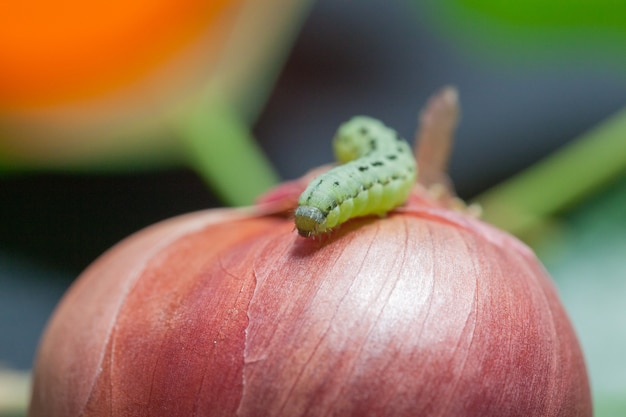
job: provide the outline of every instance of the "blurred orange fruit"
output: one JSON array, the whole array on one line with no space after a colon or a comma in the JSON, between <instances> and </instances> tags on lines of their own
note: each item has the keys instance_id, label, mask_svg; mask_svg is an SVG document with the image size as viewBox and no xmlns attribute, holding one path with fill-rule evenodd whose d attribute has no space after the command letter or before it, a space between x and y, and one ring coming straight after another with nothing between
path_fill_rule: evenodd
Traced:
<instances>
[{"instance_id":1,"label":"blurred orange fruit","mask_svg":"<svg viewBox=\"0 0 626 417\"><path fill-rule=\"evenodd\" d=\"M176 140L176 124L192 109L211 112L211 102L234 110L246 123L252 120L264 101L309 1L305 0L269 0L262 2L251 0L97 0L85 2L74 0L34 0L26 2L9 2L3 5L0 15L0 165L15 167L92 168L97 165L124 165L154 161L184 160L184 151Z\"/></svg>"},{"instance_id":2,"label":"blurred orange fruit","mask_svg":"<svg viewBox=\"0 0 626 417\"><path fill-rule=\"evenodd\" d=\"M96 1L61 0L41 1L7 2L0 16L0 108L7 110L30 108L94 97L137 81L156 67L169 59L201 34L205 28L215 25L231 11L240 5L242 1L216 0L185 0L181 1L161 0L122 0Z\"/></svg>"}]
</instances>

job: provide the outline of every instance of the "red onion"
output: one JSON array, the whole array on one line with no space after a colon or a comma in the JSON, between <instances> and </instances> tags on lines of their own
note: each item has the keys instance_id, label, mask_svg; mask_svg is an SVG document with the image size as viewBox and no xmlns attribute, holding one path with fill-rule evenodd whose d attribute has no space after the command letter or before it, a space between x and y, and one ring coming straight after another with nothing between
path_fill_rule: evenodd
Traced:
<instances>
[{"instance_id":1,"label":"red onion","mask_svg":"<svg viewBox=\"0 0 626 417\"><path fill-rule=\"evenodd\" d=\"M383 218L353 219L322 239L308 240L297 236L291 218L271 213L277 202L251 209L214 210L187 215L152 226L123 241L91 265L64 296L44 334L36 362L30 416L99 416L103 415L200 416L590 416L592 412L589 386L583 357L574 332L552 282L530 249L514 238L466 214L438 203L419 184L407 205ZM290 183L272 195L284 203L298 183Z\"/></svg>"}]
</instances>

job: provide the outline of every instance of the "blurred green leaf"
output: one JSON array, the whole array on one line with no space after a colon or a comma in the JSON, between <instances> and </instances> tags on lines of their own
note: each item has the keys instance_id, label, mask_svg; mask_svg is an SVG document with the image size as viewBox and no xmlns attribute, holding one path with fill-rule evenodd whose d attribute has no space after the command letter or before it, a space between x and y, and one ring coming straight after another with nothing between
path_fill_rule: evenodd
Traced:
<instances>
[{"instance_id":1,"label":"blurred green leaf","mask_svg":"<svg viewBox=\"0 0 626 417\"><path fill-rule=\"evenodd\" d=\"M472 52L499 58L501 62L517 65L521 62L543 61L547 59L562 59L566 56L576 59L585 64L593 63L593 58L607 58L612 61L619 60L624 63L623 46L626 41L626 2L613 0L537 0L515 1L483 0L444 0L436 2L415 2L421 11L429 15L424 21L433 23L464 50L468 48Z\"/></svg>"},{"instance_id":2,"label":"blurred green leaf","mask_svg":"<svg viewBox=\"0 0 626 417\"><path fill-rule=\"evenodd\" d=\"M459 6L472 10L499 21L514 25L538 28L545 27L584 28L588 27L592 28L607 27L614 28L621 32L626 32L623 19L626 14L626 3L622 1L608 0L535 0L513 1L483 0L456 0Z\"/></svg>"},{"instance_id":3,"label":"blurred green leaf","mask_svg":"<svg viewBox=\"0 0 626 417\"><path fill-rule=\"evenodd\" d=\"M475 201L484 208L484 220L528 240L532 240L534 235L541 235L554 214L573 207L577 203L598 192L600 188L623 175L626 171L626 110L622 110L595 127L552 155L478 196Z\"/></svg>"}]
</instances>

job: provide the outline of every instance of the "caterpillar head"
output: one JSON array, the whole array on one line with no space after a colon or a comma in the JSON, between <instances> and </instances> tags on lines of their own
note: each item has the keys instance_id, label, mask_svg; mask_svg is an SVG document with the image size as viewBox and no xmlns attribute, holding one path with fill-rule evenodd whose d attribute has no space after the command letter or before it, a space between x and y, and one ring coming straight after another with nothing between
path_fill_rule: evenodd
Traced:
<instances>
[{"instance_id":1,"label":"caterpillar head","mask_svg":"<svg viewBox=\"0 0 626 417\"><path fill-rule=\"evenodd\" d=\"M305 206L298 206L295 212L295 222L299 235L307 238L317 236L326 231L326 217L319 208L303 205Z\"/></svg>"}]
</instances>

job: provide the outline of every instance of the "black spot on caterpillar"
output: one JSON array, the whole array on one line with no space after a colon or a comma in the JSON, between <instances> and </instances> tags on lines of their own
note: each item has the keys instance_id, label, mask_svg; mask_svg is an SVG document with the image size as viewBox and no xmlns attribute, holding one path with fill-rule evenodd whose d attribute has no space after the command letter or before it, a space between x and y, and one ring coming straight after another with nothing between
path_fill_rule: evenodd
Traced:
<instances>
[{"instance_id":1,"label":"black spot on caterpillar","mask_svg":"<svg viewBox=\"0 0 626 417\"><path fill-rule=\"evenodd\" d=\"M315 237L324 233L352 218L375 214L382 215L405 202L416 179L417 167L410 145L392 129L375 119L363 116L357 116L340 126L333 142L334 150L337 160L343 164L334 168L312 181L299 198L295 216L295 222L299 234L304 237Z\"/></svg>"}]
</instances>

